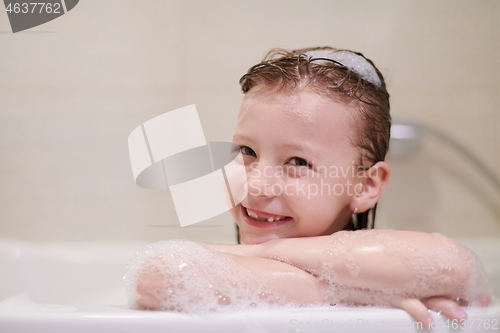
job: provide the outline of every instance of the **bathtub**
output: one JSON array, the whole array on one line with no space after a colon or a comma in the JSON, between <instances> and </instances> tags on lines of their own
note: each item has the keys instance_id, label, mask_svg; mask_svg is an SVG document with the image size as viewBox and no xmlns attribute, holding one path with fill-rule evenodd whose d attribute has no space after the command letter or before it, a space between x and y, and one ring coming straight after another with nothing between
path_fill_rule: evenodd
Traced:
<instances>
[{"instance_id":1,"label":"bathtub","mask_svg":"<svg viewBox=\"0 0 500 333\"><path fill-rule=\"evenodd\" d=\"M108 333L129 332L239 332L243 333L288 332L375 332L412 332L419 331L417 323L413 323L409 315L402 310L367 307L342 307L286 309L271 311L249 311L226 314L215 314L197 316L175 313L133 310L128 308L122 285L122 277L126 263L136 251L146 245L141 243L96 243L74 244L55 243L39 244L3 240L0 244L0 333L53 332L104 332ZM436 323L433 332L491 332L500 331L500 303L496 300L489 308L466 308L470 319L465 323L451 322L435 313ZM479 254L486 266L495 296L499 299L500 283L500 238L458 240Z\"/></svg>"}]
</instances>

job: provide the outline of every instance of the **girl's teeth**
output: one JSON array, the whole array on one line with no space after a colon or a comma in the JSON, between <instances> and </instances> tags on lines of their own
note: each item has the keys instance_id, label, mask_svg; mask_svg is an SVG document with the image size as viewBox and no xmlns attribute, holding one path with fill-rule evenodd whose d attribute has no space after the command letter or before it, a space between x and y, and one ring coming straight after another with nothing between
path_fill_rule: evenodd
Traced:
<instances>
[{"instance_id":1,"label":"girl's teeth","mask_svg":"<svg viewBox=\"0 0 500 333\"><path fill-rule=\"evenodd\" d=\"M246 209L248 215L251 217L255 218L259 218L259 216L255 213L254 212L247 209L247 211Z\"/></svg>"},{"instance_id":2,"label":"girl's teeth","mask_svg":"<svg viewBox=\"0 0 500 333\"><path fill-rule=\"evenodd\" d=\"M268 219L259 216L254 212L248 209L246 209L247 214L254 219L262 221L272 222L276 221L280 221L286 218L287 217L279 218L266 218Z\"/></svg>"}]
</instances>

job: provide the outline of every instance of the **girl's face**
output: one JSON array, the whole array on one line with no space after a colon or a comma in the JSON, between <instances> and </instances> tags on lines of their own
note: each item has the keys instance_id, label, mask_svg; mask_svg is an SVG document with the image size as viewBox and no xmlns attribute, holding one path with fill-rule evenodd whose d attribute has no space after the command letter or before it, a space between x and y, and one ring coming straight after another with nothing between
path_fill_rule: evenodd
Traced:
<instances>
[{"instance_id":1,"label":"girl's face","mask_svg":"<svg viewBox=\"0 0 500 333\"><path fill-rule=\"evenodd\" d=\"M287 94L256 88L246 94L240 109L237 128L233 140L243 154L248 178L248 196L231 211L240 229L241 240L246 244L259 243L277 238L316 236L330 234L344 228L354 209L352 201L361 186L358 167L359 151L350 141L354 134L354 120L346 106L306 89L293 94Z\"/></svg>"}]
</instances>

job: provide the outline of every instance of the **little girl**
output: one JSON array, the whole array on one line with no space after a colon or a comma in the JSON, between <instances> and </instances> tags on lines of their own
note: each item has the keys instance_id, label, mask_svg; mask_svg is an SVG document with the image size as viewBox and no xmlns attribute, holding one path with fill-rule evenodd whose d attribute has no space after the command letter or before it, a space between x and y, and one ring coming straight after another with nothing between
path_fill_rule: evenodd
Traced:
<instances>
[{"instance_id":1,"label":"little girl","mask_svg":"<svg viewBox=\"0 0 500 333\"><path fill-rule=\"evenodd\" d=\"M132 307L189 312L236 310L250 307L301 306L344 304L389 306L404 309L418 321L428 325L433 321L428 309L440 311L449 318L460 320L467 317L461 306L467 304L488 305L487 282L480 263L468 249L442 235L390 230L367 230L373 226L376 204L389 178L390 168L384 160L388 148L390 131L389 98L383 77L370 60L358 53L324 47L291 51L272 50L262 62L252 67L239 81L245 95L239 113L238 123L233 141L243 155L247 170L248 196L232 210L243 245L197 244L186 241L168 241L151 245L132 260L125 278Z\"/></svg>"}]
</instances>

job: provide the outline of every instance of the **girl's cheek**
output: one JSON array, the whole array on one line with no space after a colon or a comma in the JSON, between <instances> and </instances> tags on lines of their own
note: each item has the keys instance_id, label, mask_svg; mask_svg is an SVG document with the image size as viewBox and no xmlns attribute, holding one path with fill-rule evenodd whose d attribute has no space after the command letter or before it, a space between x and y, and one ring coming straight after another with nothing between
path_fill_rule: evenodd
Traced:
<instances>
[{"instance_id":1,"label":"girl's cheek","mask_svg":"<svg viewBox=\"0 0 500 333\"><path fill-rule=\"evenodd\" d=\"M239 205L236 206L230 209L230 212L234 220L238 223L239 221Z\"/></svg>"}]
</instances>

